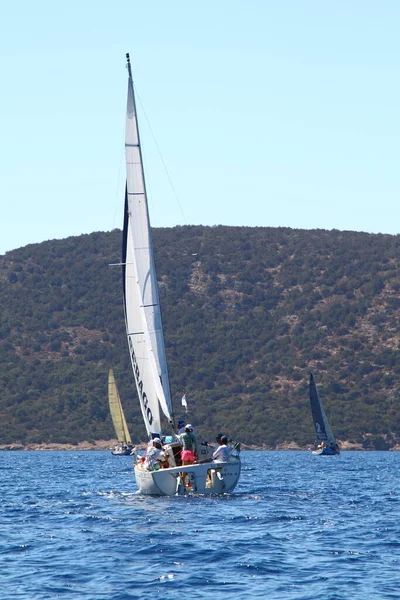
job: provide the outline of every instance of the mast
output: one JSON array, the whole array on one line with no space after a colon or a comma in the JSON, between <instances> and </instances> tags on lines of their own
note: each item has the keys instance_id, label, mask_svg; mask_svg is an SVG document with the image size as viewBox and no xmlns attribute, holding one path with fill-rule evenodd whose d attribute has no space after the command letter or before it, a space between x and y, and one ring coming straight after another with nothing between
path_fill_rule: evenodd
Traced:
<instances>
[{"instance_id":1,"label":"mast","mask_svg":"<svg viewBox=\"0 0 400 600\"><path fill-rule=\"evenodd\" d=\"M132 73L131 68L130 57L129 53L126 53L127 67L129 75L129 76L132 80Z\"/></svg>"}]
</instances>

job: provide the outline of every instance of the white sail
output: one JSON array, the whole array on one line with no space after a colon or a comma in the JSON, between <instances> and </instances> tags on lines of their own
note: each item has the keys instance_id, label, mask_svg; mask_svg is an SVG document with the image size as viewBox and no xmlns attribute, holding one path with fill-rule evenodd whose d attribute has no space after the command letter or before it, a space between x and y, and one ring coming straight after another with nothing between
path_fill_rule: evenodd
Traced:
<instances>
[{"instance_id":1,"label":"white sail","mask_svg":"<svg viewBox=\"0 0 400 600\"><path fill-rule=\"evenodd\" d=\"M128 57L128 68L129 72L125 144L126 166L126 191L123 239L123 270L125 313L128 342L135 379L146 429L149 435L161 435L160 406L168 420L172 420L173 415L165 351L157 282L143 168L132 77Z\"/></svg>"}]
</instances>

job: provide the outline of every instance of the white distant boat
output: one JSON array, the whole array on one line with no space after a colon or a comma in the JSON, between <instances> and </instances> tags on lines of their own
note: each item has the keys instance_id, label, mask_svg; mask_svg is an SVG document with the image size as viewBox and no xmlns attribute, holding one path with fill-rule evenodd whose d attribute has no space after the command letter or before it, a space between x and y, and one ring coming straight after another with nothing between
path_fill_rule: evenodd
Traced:
<instances>
[{"instance_id":1,"label":"white distant boat","mask_svg":"<svg viewBox=\"0 0 400 600\"><path fill-rule=\"evenodd\" d=\"M149 439L162 438L160 408L172 428L174 423L174 418L168 374L155 265L140 141L137 120L134 90L129 55L127 55L128 83L125 148L126 162L126 188L124 214L122 271L124 294L124 303L127 337L132 366L144 422ZM234 451L226 463L211 462L184 466L186 476L183 482L180 454L181 447L178 441L166 445L164 449L168 453L170 467L152 471L146 470L142 462L135 464L135 476L141 494L172 495L185 492L190 488L190 493L213 494L233 491L239 479L241 467L239 451Z\"/></svg>"},{"instance_id":2,"label":"white distant boat","mask_svg":"<svg viewBox=\"0 0 400 600\"><path fill-rule=\"evenodd\" d=\"M321 401L313 374L310 372L310 377L309 390L311 409L313 421L316 433L316 439L315 448L312 452L312 454L319 455L331 455L340 454L339 447L333 434Z\"/></svg>"},{"instance_id":3,"label":"white distant boat","mask_svg":"<svg viewBox=\"0 0 400 600\"><path fill-rule=\"evenodd\" d=\"M109 407L118 443L116 447L111 451L114 456L130 455L131 456L135 455L135 448L132 443L122 406L114 376L113 370L110 367L108 381L108 389Z\"/></svg>"}]
</instances>

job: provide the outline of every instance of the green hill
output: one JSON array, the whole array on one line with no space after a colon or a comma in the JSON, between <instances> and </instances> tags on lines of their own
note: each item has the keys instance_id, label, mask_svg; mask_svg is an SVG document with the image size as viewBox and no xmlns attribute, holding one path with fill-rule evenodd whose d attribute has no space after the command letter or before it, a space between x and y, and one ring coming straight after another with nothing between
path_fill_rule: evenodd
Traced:
<instances>
[{"instance_id":1,"label":"green hill","mask_svg":"<svg viewBox=\"0 0 400 600\"><path fill-rule=\"evenodd\" d=\"M273 447L286 440L304 444L314 440L308 397L308 370L313 369L330 423L337 437L379 448L392 447L400 438L399 350L400 266L400 236L317 230L307 231L284 228L264 228L184 226L153 231L172 393L179 418L182 389L186 389L191 415L201 437L213 437L218 429L248 444L266 444ZM124 330L120 268L108 265L120 261L121 232L116 230L26 246L0 257L1 307L0 336L0 444L54 442L65 443L96 439L108 439L114 436L107 405L107 376L109 366L113 366L133 438L137 441L146 439L135 391Z\"/></svg>"}]
</instances>

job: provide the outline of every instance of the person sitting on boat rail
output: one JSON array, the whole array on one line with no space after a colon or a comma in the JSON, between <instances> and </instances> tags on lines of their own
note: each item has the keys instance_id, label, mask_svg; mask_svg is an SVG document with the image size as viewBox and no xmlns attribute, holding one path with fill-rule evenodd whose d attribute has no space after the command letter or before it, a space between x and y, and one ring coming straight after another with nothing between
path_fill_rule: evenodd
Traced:
<instances>
[{"instance_id":1,"label":"person sitting on boat rail","mask_svg":"<svg viewBox=\"0 0 400 600\"><path fill-rule=\"evenodd\" d=\"M162 468L169 468L168 458L166 454L163 450L160 438L154 438L152 441L152 445L149 444L146 453L144 464L145 469L149 470L153 470L157 462Z\"/></svg>"},{"instance_id":2,"label":"person sitting on boat rail","mask_svg":"<svg viewBox=\"0 0 400 600\"><path fill-rule=\"evenodd\" d=\"M197 439L191 424L186 424L185 428L185 432L179 436L183 448L181 452L182 465L187 465L192 464L197 459L199 454L198 445Z\"/></svg>"},{"instance_id":3,"label":"person sitting on boat rail","mask_svg":"<svg viewBox=\"0 0 400 600\"><path fill-rule=\"evenodd\" d=\"M217 447L212 456L213 460L213 461L220 462L227 462L231 453L232 449L228 446L228 439L224 434L220 439L221 444Z\"/></svg>"}]
</instances>

